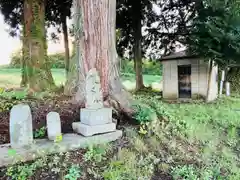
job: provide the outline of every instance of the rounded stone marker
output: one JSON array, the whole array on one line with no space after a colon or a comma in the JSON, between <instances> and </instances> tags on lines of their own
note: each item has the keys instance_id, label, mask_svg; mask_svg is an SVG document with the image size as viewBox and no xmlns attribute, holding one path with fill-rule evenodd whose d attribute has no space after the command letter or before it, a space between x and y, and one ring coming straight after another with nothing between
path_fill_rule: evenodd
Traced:
<instances>
[{"instance_id":1,"label":"rounded stone marker","mask_svg":"<svg viewBox=\"0 0 240 180\"><path fill-rule=\"evenodd\" d=\"M10 112L10 143L12 148L18 148L30 145L33 143L33 139L32 122L32 117L31 110L29 106L25 104L20 104L13 106Z\"/></svg>"},{"instance_id":2,"label":"rounded stone marker","mask_svg":"<svg viewBox=\"0 0 240 180\"><path fill-rule=\"evenodd\" d=\"M61 126L60 115L56 112L49 112L47 115L47 129L48 139L51 140L55 141L57 138L58 137L62 135L61 130Z\"/></svg>"}]
</instances>

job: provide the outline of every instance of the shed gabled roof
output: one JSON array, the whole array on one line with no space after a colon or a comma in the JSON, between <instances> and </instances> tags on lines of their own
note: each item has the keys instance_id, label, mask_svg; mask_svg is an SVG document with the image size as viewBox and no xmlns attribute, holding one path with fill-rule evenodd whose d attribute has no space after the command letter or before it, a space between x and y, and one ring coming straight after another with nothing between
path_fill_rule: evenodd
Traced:
<instances>
[{"instance_id":1,"label":"shed gabled roof","mask_svg":"<svg viewBox=\"0 0 240 180\"><path fill-rule=\"evenodd\" d=\"M178 59L181 60L179 59L192 58L197 58L197 56L195 55L187 54L187 51L185 50L183 51L181 51L173 53L167 56L162 57L160 60L163 61L170 60L174 60Z\"/></svg>"}]
</instances>

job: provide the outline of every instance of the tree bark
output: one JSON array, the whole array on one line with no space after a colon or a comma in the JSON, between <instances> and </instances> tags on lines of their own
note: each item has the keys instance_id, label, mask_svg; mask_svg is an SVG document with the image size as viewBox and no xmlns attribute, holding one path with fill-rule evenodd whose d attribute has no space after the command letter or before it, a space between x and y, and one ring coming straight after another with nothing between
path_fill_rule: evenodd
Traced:
<instances>
[{"instance_id":1,"label":"tree bark","mask_svg":"<svg viewBox=\"0 0 240 180\"><path fill-rule=\"evenodd\" d=\"M73 56L69 62L69 72L67 73L67 77L66 82L64 88L64 94L67 96L74 96L76 94L77 90L78 77L79 69L77 67L77 62L78 64L77 60L79 59L77 54L75 53L73 53L74 57ZM75 46L74 49L76 49Z\"/></svg>"},{"instance_id":2,"label":"tree bark","mask_svg":"<svg viewBox=\"0 0 240 180\"><path fill-rule=\"evenodd\" d=\"M20 87L27 87L28 83L27 71L26 66L26 60L27 62L26 53L26 45L25 34L23 31L23 35L21 39L22 41L22 50L21 65L21 74L22 78L21 80Z\"/></svg>"},{"instance_id":3,"label":"tree bark","mask_svg":"<svg viewBox=\"0 0 240 180\"><path fill-rule=\"evenodd\" d=\"M136 74L136 90L140 90L140 89L144 88L142 70L142 49L141 45L142 37L142 32L141 30L142 26L141 21L142 17L141 10L141 1L138 1L138 3L134 3L133 9L134 15L134 23L134 50L133 48L134 54L134 66Z\"/></svg>"},{"instance_id":4,"label":"tree bark","mask_svg":"<svg viewBox=\"0 0 240 180\"><path fill-rule=\"evenodd\" d=\"M77 46L76 50L78 55L77 57L78 67L78 90L75 96L74 95L74 100L80 103L85 103L85 79L86 75L91 68L96 68L99 73L101 81L101 87L103 92L103 96L105 101L105 105L113 106L119 110L126 112L131 112L131 99L130 95L124 88L120 80L119 71L119 60L117 56L116 47L116 33L115 29L116 25L116 0L75 0L75 5L77 10L81 12L81 13L76 12L75 15L81 15L77 18L79 27L76 27L75 31Z\"/></svg>"},{"instance_id":5,"label":"tree bark","mask_svg":"<svg viewBox=\"0 0 240 180\"><path fill-rule=\"evenodd\" d=\"M80 70L79 66L78 66L80 58L80 49L79 44L76 40L78 39L79 35L78 36L79 31L81 31L82 26L81 22L80 9L78 6L79 6L76 1L75 3L74 12L73 18L74 16L74 33L75 39L73 49L73 56L69 62L69 72L67 75L67 79L64 88L64 94L68 96L72 96L76 95L78 88L78 82Z\"/></svg>"},{"instance_id":6,"label":"tree bark","mask_svg":"<svg viewBox=\"0 0 240 180\"><path fill-rule=\"evenodd\" d=\"M29 88L33 91L43 91L51 89L55 87L53 78L51 73L50 66L47 55L46 31L45 30L45 0L24 0L24 24L25 40L24 44L26 54L24 58L26 63L26 68L28 79L29 84Z\"/></svg>"},{"instance_id":7,"label":"tree bark","mask_svg":"<svg viewBox=\"0 0 240 180\"><path fill-rule=\"evenodd\" d=\"M62 24L62 28L64 37L64 41L65 55L65 63L66 77L68 77L69 69L69 63L70 59L69 46L68 34L67 23L67 17L64 15L63 14L61 18Z\"/></svg>"}]
</instances>

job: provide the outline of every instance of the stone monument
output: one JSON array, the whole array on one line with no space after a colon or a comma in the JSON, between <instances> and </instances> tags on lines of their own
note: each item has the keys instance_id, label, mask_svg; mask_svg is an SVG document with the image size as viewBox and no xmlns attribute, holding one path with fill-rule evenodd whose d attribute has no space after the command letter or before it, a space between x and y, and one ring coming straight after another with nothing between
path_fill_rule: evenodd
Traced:
<instances>
[{"instance_id":1,"label":"stone monument","mask_svg":"<svg viewBox=\"0 0 240 180\"><path fill-rule=\"evenodd\" d=\"M80 109L80 122L74 122L72 125L73 130L78 133L83 135L84 136L91 136L95 134L107 133L108 132L115 131L116 129L116 124L112 122L112 109L110 108L105 108L103 105L103 97L102 93L101 88L100 78L96 69L95 68L90 70L87 74L86 79L86 99L85 108Z\"/></svg>"},{"instance_id":2,"label":"stone monument","mask_svg":"<svg viewBox=\"0 0 240 180\"><path fill-rule=\"evenodd\" d=\"M32 117L31 110L29 106L24 104L21 104L13 106L10 112L10 143L12 148L18 148L30 145L33 143L33 136L32 121Z\"/></svg>"},{"instance_id":3,"label":"stone monument","mask_svg":"<svg viewBox=\"0 0 240 180\"><path fill-rule=\"evenodd\" d=\"M60 115L56 112L49 112L47 115L47 129L48 139L51 140L55 141L57 138L58 137L62 135L61 130L61 126Z\"/></svg>"}]
</instances>

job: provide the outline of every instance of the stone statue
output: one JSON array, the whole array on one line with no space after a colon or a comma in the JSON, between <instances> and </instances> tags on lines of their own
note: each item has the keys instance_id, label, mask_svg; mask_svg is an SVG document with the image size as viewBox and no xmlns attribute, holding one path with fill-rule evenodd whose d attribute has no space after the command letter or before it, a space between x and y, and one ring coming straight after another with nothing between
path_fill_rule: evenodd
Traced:
<instances>
[{"instance_id":1,"label":"stone statue","mask_svg":"<svg viewBox=\"0 0 240 180\"><path fill-rule=\"evenodd\" d=\"M86 100L85 107L91 109L98 109L103 107L103 97L101 89L101 84L99 75L96 69L94 68L87 73L86 80Z\"/></svg>"}]
</instances>

